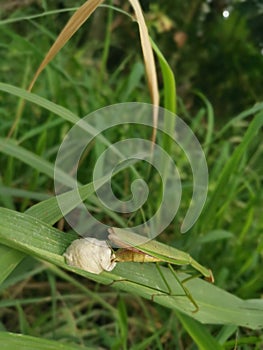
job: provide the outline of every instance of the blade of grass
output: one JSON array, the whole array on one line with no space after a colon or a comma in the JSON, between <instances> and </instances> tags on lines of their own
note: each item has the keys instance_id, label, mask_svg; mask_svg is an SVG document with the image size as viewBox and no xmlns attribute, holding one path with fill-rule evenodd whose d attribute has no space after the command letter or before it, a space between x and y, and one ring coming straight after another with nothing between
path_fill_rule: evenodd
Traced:
<instances>
[{"instance_id":1,"label":"blade of grass","mask_svg":"<svg viewBox=\"0 0 263 350\"><path fill-rule=\"evenodd\" d=\"M58 120L49 121L24 133L18 141L20 143L24 142L24 141L29 139L37 135L41 135L43 132L53 128L57 128L60 125L62 125L63 121L62 119L56 119Z\"/></svg>"},{"instance_id":2,"label":"blade of grass","mask_svg":"<svg viewBox=\"0 0 263 350\"><path fill-rule=\"evenodd\" d=\"M16 144L14 140L0 139L0 143L1 151L20 160L33 167L39 171L42 172L53 179L54 171L54 165L31 152ZM47 100L34 94L7 84L0 83L0 90L25 98L27 100L45 108L58 115L64 119L73 123L77 123L80 119L75 115L66 109ZM41 203L31 211L31 215L35 215L50 223L54 223L61 218L61 211L56 202L56 198L52 198L43 203ZM90 202L96 202L96 198L92 196L94 189L94 184L89 184L80 191L83 200L89 197ZM71 183L73 184L73 189L75 183L69 175L60 171L59 173L60 181L67 185ZM108 215L113 217L117 222L123 225L123 220L113 212L107 210ZM85 130L91 134L97 134L93 127L86 123L85 124ZM107 145L112 145L104 136L100 135L98 137L100 141ZM73 204L68 197L64 199L68 201L70 209L74 208L77 203ZM98 183L104 184L106 180L104 179L98 179ZM125 168L125 166L119 168L118 172Z\"/></svg>"},{"instance_id":3,"label":"blade of grass","mask_svg":"<svg viewBox=\"0 0 263 350\"><path fill-rule=\"evenodd\" d=\"M83 349L83 346L77 346L66 344L59 342L59 347L58 345L58 341L54 341L38 337L34 337L26 335L7 332L0 332L0 338L1 348L8 350L13 349L26 350L30 349L39 350L56 350L59 348L61 350L79 350ZM95 350L95 348L85 347L85 350Z\"/></svg>"},{"instance_id":4,"label":"blade of grass","mask_svg":"<svg viewBox=\"0 0 263 350\"><path fill-rule=\"evenodd\" d=\"M0 264L1 268L0 273L0 284L4 283L3 282L23 259L25 255L22 253L6 246L0 245Z\"/></svg>"},{"instance_id":5,"label":"blade of grass","mask_svg":"<svg viewBox=\"0 0 263 350\"><path fill-rule=\"evenodd\" d=\"M197 345L199 350L209 350L213 349L216 350L220 350L224 349L208 331L204 326L193 319L187 316L177 312L176 314L179 319L184 327L184 328L195 342L196 346Z\"/></svg>"},{"instance_id":6,"label":"blade of grass","mask_svg":"<svg viewBox=\"0 0 263 350\"><path fill-rule=\"evenodd\" d=\"M108 11L108 15L106 27L105 32L105 38L104 43L102 56L101 60L99 77L100 85L102 85L104 76L106 72L106 67L109 54L111 37L111 29L113 17L113 8L111 7L109 7ZM111 0L111 4L112 4L112 0Z\"/></svg>"},{"instance_id":7,"label":"blade of grass","mask_svg":"<svg viewBox=\"0 0 263 350\"><path fill-rule=\"evenodd\" d=\"M89 0L84 3L73 15L65 26L48 52L36 72L29 86L28 91L31 91L39 75L47 65L56 55L75 33L103 1L104 0ZM159 104L159 96L157 76L154 58L147 27L143 15L139 2L136 0L129 0L134 10L139 29L141 45L144 59L148 84L153 105L158 106ZM158 120L158 114L156 108L153 111L153 124L154 128L153 130L152 141L155 142L157 129L156 131ZM110 11L112 11L111 7Z\"/></svg>"},{"instance_id":8,"label":"blade of grass","mask_svg":"<svg viewBox=\"0 0 263 350\"><path fill-rule=\"evenodd\" d=\"M28 89L30 91L32 90L33 86L39 75L47 65L55 56L61 49L69 40L81 26L104 0L89 0L84 3L73 15L59 35L40 65L31 82Z\"/></svg>"},{"instance_id":9,"label":"blade of grass","mask_svg":"<svg viewBox=\"0 0 263 350\"><path fill-rule=\"evenodd\" d=\"M113 280L118 280L113 286L129 292L138 294L148 299L152 299L155 294L154 301L163 305L166 307L178 310L191 316L203 323L224 324L234 324L254 329L263 328L262 316L263 308L263 300L248 300L244 301L207 282L197 278L187 282L187 286L200 308L199 312L192 314L192 306L187 298L180 296L181 292L180 287L169 269L161 266L162 272L173 291L174 295L171 296L164 293L157 292L156 288L160 291L164 290L164 283L162 278L156 272L155 264L119 263L112 272L104 272L99 275L95 275L79 269L68 266L65 262L62 254L73 239L77 236L69 233L66 234L53 228L41 221L28 215L19 213L4 208L0 208L0 242L6 245L38 258L42 259L93 280L101 283L108 284ZM180 278L184 278L188 275L180 274Z\"/></svg>"},{"instance_id":10,"label":"blade of grass","mask_svg":"<svg viewBox=\"0 0 263 350\"><path fill-rule=\"evenodd\" d=\"M70 122L74 124L75 123L77 123L80 119L79 117L67 109L50 101L35 94L27 92L26 90L17 87L4 83L0 83L0 90L13 95L26 99L26 100L46 109L47 110L59 116L65 120Z\"/></svg>"},{"instance_id":11,"label":"blade of grass","mask_svg":"<svg viewBox=\"0 0 263 350\"><path fill-rule=\"evenodd\" d=\"M208 148L212 141L212 137L214 129L214 113L213 108L211 104L205 95L198 91L194 91L194 92L205 104L207 112L207 131L205 140L204 144L206 148L206 152L208 152Z\"/></svg>"},{"instance_id":12,"label":"blade of grass","mask_svg":"<svg viewBox=\"0 0 263 350\"><path fill-rule=\"evenodd\" d=\"M10 246L23 252L45 260L62 267L73 270L66 265L62 256L63 253L72 240L78 238L76 234L64 233L55 229L41 221L28 215L23 214L9 210L4 208L0 208L0 215L1 219L0 228L0 238L1 242L8 246ZM100 276L87 273L83 271L86 276L91 275L93 280L101 282L105 281L105 277L104 278Z\"/></svg>"},{"instance_id":13,"label":"blade of grass","mask_svg":"<svg viewBox=\"0 0 263 350\"><path fill-rule=\"evenodd\" d=\"M40 18L47 16L60 14L61 13L77 11L78 7L72 7L74 8L59 9L47 11L44 12L39 14L30 15L17 17L15 18L11 18L0 20L0 25L3 25L13 23Z\"/></svg>"},{"instance_id":14,"label":"blade of grass","mask_svg":"<svg viewBox=\"0 0 263 350\"><path fill-rule=\"evenodd\" d=\"M175 114L176 112L176 85L174 75L168 63L156 44L151 38L151 44L155 52L159 62L161 69L164 87L163 86L164 96L164 106L166 110L170 111ZM167 131L167 134L165 132L162 136L162 146L165 151L169 154L171 154L171 149L174 141L167 135L173 133L175 129L176 119L173 115L165 113L164 118L164 130ZM163 182L163 186L165 186L170 172L168 168L167 160L163 159L161 161L163 172L162 180ZM160 192L160 201L163 195ZM158 219L161 220L161 218Z\"/></svg>"},{"instance_id":15,"label":"blade of grass","mask_svg":"<svg viewBox=\"0 0 263 350\"><path fill-rule=\"evenodd\" d=\"M136 18L139 28L141 45L143 53L144 61L146 70L146 74L153 104L153 105L159 106L159 94L158 87L157 76L154 58L151 44L149 36L148 31L144 18L139 2L136 0L129 0L134 10ZM154 125L157 126L157 120L156 118Z\"/></svg>"},{"instance_id":16,"label":"blade of grass","mask_svg":"<svg viewBox=\"0 0 263 350\"><path fill-rule=\"evenodd\" d=\"M58 196L52 197L37 204L30 207L27 211L28 214L42 220L47 223L52 224L52 225L62 218L64 214L68 213L78 205L80 200L78 197L78 193L80 196L82 201L88 198L90 202L96 201L96 197L93 194L95 190L94 187L94 183L89 183L82 186L77 189L72 190L64 193ZM114 220L116 220L122 225L124 224L123 220L118 216L111 212L107 212L109 216L113 216ZM97 181L98 186L104 184L108 179L108 177L105 177ZM59 199L60 205L62 202L63 208L63 215L57 200Z\"/></svg>"},{"instance_id":17,"label":"blade of grass","mask_svg":"<svg viewBox=\"0 0 263 350\"><path fill-rule=\"evenodd\" d=\"M79 204L80 204L80 200L85 200L88 198L91 203L98 204L98 199L93 194L95 190L95 186L98 188L104 184L108 181L108 175L103 177L85 185L81 186L77 188L59 195L55 197L50 198L35 205L29 208L27 211L28 214L42 220L47 223L52 224L56 223L63 215L69 212L73 209ZM112 218L122 226L125 226L123 219L118 215L111 211L106 208L104 208L105 213ZM128 164L124 164L118 168L118 170L111 175L114 176L120 172L128 166ZM63 207L63 214L62 214L58 201Z\"/></svg>"},{"instance_id":18,"label":"blade of grass","mask_svg":"<svg viewBox=\"0 0 263 350\"><path fill-rule=\"evenodd\" d=\"M237 122L242 120L263 110L263 102L255 104L253 107L252 107L242 112L237 116L235 118L231 118L229 122L217 133L216 138L217 139L218 139L222 138L223 134L232 126L234 126Z\"/></svg>"},{"instance_id":19,"label":"blade of grass","mask_svg":"<svg viewBox=\"0 0 263 350\"><path fill-rule=\"evenodd\" d=\"M163 81L164 85L163 89L164 91L164 108L173 113L176 114L176 84L175 80L174 75L167 61L157 46L151 38L151 44L157 56L161 68ZM172 118L170 114L164 116L164 128L167 132L171 134L174 132L176 123L176 118ZM168 135L164 134L163 137L163 147L169 155L171 153L171 149L173 142ZM164 163L164 169L166 166ZM164 177L167 178L167 176Z\"/></svg>"},{"instance_id":20,"label":"blade of grass","mask_svg":"<svg viewBox=\"0 0 263 350\"><path fill-rule=\"evenodd\" d=\"M217 337L216 337L220 344L224 344L233 334L237 332L237 328L236 326L228 325L229 326L224 326L217 335Z\"/></svg>"},{"instance_id":21,"label":"blade of grass","mask_svg":"<svg viewBox=\"0 0 263 350\"><path fill-rule=\"evenodd\" d=\"M218 207L222 205L222 199L225 200L223 195L229 187L231 182L232 176L238 170L240 162L244 154L262 126L263 124L263 112L257 114L250 124L246 133L243 138L241 142L236 148L234 152L221 172L220 176L217 182L217 185L212 194L203 212L202 217L202 223L203 227L206 227L206 231L210 227L210 223L214 222L213 218L216 214Z\"/></svg>"},{"instance_id":22,"label":"blade of grass","mask_svg":"<svg viewBox=\"0 0 263 350\"><path fill-rule=\"evenodd\" d=\"M19 127L20 122L21 120L25 105L25 100L20 98L17 104L16 112L13 124L9 131L8 136L9 137L11 137L13 133L15 133ZM22 85L24 88L26 85L26 81L27 83L28 76L30 69L30 64L28 60L27 61L25 67Z\"/></svg>"},{"instance_id":23,"label":"blade of grass","mask_svg":"<svg viewBox=\"0 0 263 350\"><path fill-rule=\"evenodd\" d=\"M73 124L77 124L81 119L73 113L67 109L50 101L35 94L27 92L26 90L4 83L0 83L0 90L1 90L16 96L21 97L57 115L63 119L72 123ZM92 126L86 121L83 123L78 125L84 128L86 132L92 135L96 135L103 144L107 146L112 146L112 144ZM121 155L117 150L116 152Z\"/></svg>"},{"instance_id":24,"label":"blade of grass","mask_svg":"<svg viewBox=\"0 0 263 350\"><path fill-rule=\"evenodd\" d=\"M0 83L0 90L1 90L16 96L21 97L44 108L57 115L63 119L70 122L74 124L78 123L81 119L73 113L67 109L50 101L35 94L27 92L27 91L5 83ZM112 146L112 144L91 125L85 121L86 122L78 125L84 128L86 132L92 135L96 135L100 141L107 146ZM133 168L133 170L137 176L138 174ZM116 153L121 155L117 150Z\"/></svg>"},{"instance_id":25,"label":"blade of grass","mask_svg":"<svg viewBox=\"0 0 263 350\"><path fill-rule=\"evenodd\" d=\"M141 45L143 54L148 84L151 96L152 102L154 106L159 106L159 94L157 76L153 52L147 27L144 18L139 2L136 0L129 0L134 10L136 18L139 28ZM153 111L153 125L152 142L155 143L156 139L158 119L158 109L154 108Z\"/></svg>"},{"instance_id":26,"label":"blade of grass","mask_svg":"<svg viewBox=\"0 0 263 350\"><path fill-rule=\"evenodd\" d=\"M176 114L176 84L174 74L167 61L158 47L152 39L151 40L151 44L155 52L159 62L161 69L164 86L163 91L164 89L164 107L171 112ZM170 128L169 130L175 130Z\"/></svg>"},{"instance_id":27,"label":"blade of grass","mask_svg":"<svg viewBox=\"0 0 263 350\"><path fill-rule=\"evenodd\" d=\"M23 261L16 268L13 272L0 286L0 291L2 294L6 290L31 279L32 278L33 278L39 274L43 273L46 268L43 264L40 264L32 258L28 256L25 255ZM4 307L15 306L16 302L16 299L9 299L7 300L3 299L0 303L0 307ZM21 253L20 251L16 250L17 252ZM27 301L23 302L27 303Z\"/></svg>"},{"instance_id":28,"label":"blade of grass","mask_svg":"<svg viewBox=\"0 0 263 350\"><path fill-rule=\"evenodd\" d=\"M18 159L27 164L35 169L40 172L45 174L53 179L54 173L54 165L41 157L26 149L16 144L16 142L12 140L4 138L0 138L0 151L5 154ZM57 173L61 182L65 184L75 184L71 176L62 171L57 170Z\"/></svg>"}]
</instances>

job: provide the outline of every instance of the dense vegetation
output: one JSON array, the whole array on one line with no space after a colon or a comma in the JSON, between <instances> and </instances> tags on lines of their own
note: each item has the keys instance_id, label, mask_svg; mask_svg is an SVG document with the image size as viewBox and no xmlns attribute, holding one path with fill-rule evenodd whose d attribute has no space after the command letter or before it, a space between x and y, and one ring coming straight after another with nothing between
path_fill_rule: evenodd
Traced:
<instances>
[{"instance_id":1,"label":"dense vegetation","mask_svg":"<svg viewBox=\"0 0 263 350\"><path fill-rule=\"evenodd\" d=\"M214 311L216 322L208 322L204 315L184 314L171 304L172 297L152 298L152 292L145 290L145 285L159 283L155 268L146 264L139 267L131 263L118 268L115 276L105 273L101 277L68 269L60 255L76 235L58 213L54 200L53 167L60 144L74 123L99 108L122 102L152 102L148 88L137 24L131 20L132 8L127 2L110 2L96 11L40 75L33 88L33 94L26 91L39 65L69 18L82 2L70 1L17 1L1 2L0 39L0 91L0 205L1 295L0 307L1 323L0 340L8 348L27 348L41 349L61 347L67 349L95 348L108 349L234 349L261 349L263 342L261 331L263 324L262 288L263 229L262 206L263 147L262 142L263 106L262 75L263 68L262 7L259 1L141 1L150 35L157 46L156 56L161 105L171 109L172 102L167 97L172 79L163 69L171 67L175 77L177 92L177 113L191 128L201 143L208 163L209 179L208 195L203 212L191 230L183 236L178 232L192 195L191 169L185 156L163 139L157 138L176 159L183 178L183 195L179 210L174 220L160 238L163 242L188 252L202 264L212 269L218 288L204 289L204 298L214 297L219 302ZM149 173L148 165L135 163L132 172L128 167L114 178L113 187L116 195L122 199L130 198L129 184L136 174L144 175L150 189L147 205L135 213L124 215L110 213L94 199L92 192L86 192L86 204L97 219L111 226L140 224L157 210L160 199L160 181L153 170ZM97 141L86 150L78 180L85 184L92 180L92 169L106 145ZM151 134L147 128L130 129L120 126L104 134L109 143L135 136L151 140ZM245 312L233 302L239 321L225 321L226 311L220 308L230 297L224 290L244 300L255 299L249 311L247 303ZM199 298L197 289L205 284L197 278L189 291ZM141 271L140 283L134 282L134 271ZM125 281L107 286L118 275ZM24 337L17 337L16 333L22 333Z\"/></svg>"}]
</instances>

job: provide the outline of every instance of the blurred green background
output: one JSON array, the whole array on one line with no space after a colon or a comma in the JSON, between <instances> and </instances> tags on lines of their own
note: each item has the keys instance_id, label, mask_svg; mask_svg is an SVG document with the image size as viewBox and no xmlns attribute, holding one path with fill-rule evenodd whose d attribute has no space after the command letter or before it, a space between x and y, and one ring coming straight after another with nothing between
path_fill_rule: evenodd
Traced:
<instances>
[{"instance_id":1,"label":"blurred green background","mask_svg":"<svg viewBox=\"0 0 263 350\"><path fill-rule=\"evenodd\" d=\"M239 1L207 0L179 1L175 0L157 1L143 0L141 4L145 12L148 27L151 35L168 61L176 77L178 94L188 109L198 109L199 105L192 93L196 89L202 92L213 105L217 122L225 121L263 98L262 80L263 64L263 6L260 0ZM35 55L35 60L31 61L29 77L31 77L44 53L44 49L49 47L55 34L61 30L71 13L65 12L54 16L19 22L11 24L2 32L1 59L2 63L0 80L19 85L23 79L23 71L18 70L19 62L24 65L27 55ZM119 69L126 75L132 67L138 71L142 68L132 66L136 56L141 55L137 29L126 16L115 12L113 21L111 25L111 39L109 55L107 61L107 81L113 81L114 72ZM81 56L82 62L86 67L87 74L91 74L90 69L99 69L107 26L108 9L96 12L91 18L78 32L69 45L74 45L77 57ZM38 14L46 10L63 10L80 5L82 1L1 1L1 19L11 19L21 15L25 16ZM21 46L26 39L28 46L35 45L38 52L22 51L17 44L13 47L12 40L7 53L4 42L9 39L4 37L5 30L12 30L21 36ZM76 70L70 67L73 57L68 56L65 51L61 58L60 66L64 63L67 74L81 83L81 78ZM128 2L120 1L113 2L117 6L129 11L131 8ZM6 55L14 57L18 63L16 67L9 67ZM45 27L45 31L39 44L39 35L35 29L41 25Z\"/></svg>"}]
</instances>

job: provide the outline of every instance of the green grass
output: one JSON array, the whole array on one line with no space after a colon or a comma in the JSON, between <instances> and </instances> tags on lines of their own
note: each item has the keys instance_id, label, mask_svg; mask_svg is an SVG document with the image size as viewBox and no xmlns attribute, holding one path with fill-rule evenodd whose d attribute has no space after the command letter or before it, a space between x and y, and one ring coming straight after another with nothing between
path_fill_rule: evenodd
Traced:
<instances>
[{"instance_id":1,"label":"green grass","mask_svg":"<svg viewBox=\"0 0 263 350\"><path fill-rule=\"evenodd\" d=\"M116 40L113 33L97 43L83 40L90 27L82 28L40 76L32 93L25 91L37 67L61 28L56 28L51 13L45 12L41 18L24 20L29 14L18 9L13 15L18 21L1 22L1 69L0 178L0 257L1 263L0 342L3 349L20 348L49 349L61 347L67 349L213 349L260 349L263 342L261 331L263 324L262 290L263 280L261 269L263 254L262 182L263 164L262 128L263 120L263 102L248 108L230 120L224 127L219 128L211 104L200 92L195 93L203 105L195 115L191 115L182 103L175 105L175 82L171 70L158 48L158 43L154 44L164 85L161 91L162 105L184 118L200 140L206 155L209 169L209 192L203 212L191 231L183 235L178 233L192 196L191 173L188 162L171 143L168 136L158 140L170 154L175 154L183 180L183 197L178 214L170 226L159 238L165 243L190 253L200 263L211 268L215 276L215 285L211 285L197 278L186 284L203 311L192 314L192 306L186 298L165 294L152 298L157 288L163 290L164 286L154 264L120 263L112 272L95 275L67 266L62 256L66 248L76 236L62 220L62 216L54 196L53 173L56 154L65 134L80 118L101 107L119 102L134 101L150 102L140 53L135 50L126 55L112 73L107 65L110 61L109 45ZM149 174L147 165L134 163L132 171L126 164L113 179L113 186L120 198L129 198L130 190L126 184L138 174L143 174L151 189L149 200L141 211L126 217L105 209L96 199L91 181L92 170L97 158L108 144L134 136L130 129L118 126L118 130L110 130L87 151L85 160L89 165L88 170L80 168L80 179L84 179L81 194L96 217L113 226L135 225L150 217L160 202L160 181L154 172ZM178 291L178 285L164 265L162 270L173 290ZM138 128L135 136L149 139L149 130ZM108 8L98 10L108 18L108 29L115 11L108 16ZM64 195L69 207L75 205L71 192ZM69 174L60 171L59 175L62 183L70 180ZM167 120L167 130L173 130L175 121ZM101 66L103 74L97 78ZM12 128L12 136L7 137ZM132 31L134 24L129 22Z\"/></svg>"}]
</instances>

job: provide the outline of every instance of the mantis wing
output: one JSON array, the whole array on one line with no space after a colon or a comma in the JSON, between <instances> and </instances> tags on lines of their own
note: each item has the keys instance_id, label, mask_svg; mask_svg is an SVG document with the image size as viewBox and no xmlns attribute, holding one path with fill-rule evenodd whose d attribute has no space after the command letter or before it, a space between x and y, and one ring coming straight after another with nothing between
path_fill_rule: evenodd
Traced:
<instances>
[{"instance_id":1,"label":"mantis wing","mask_svg":"<svg viewBox=\"0 0 263 350\"><path fill-rule=\"evenodd\" d=\"M113 227L109 229L109 239L114 243L122 247L135 247L141 251L147 254L157 258L165 262L176 265L190 265L198 271L208 280L213 283L214 281L212 271L203 266L193 259L189 254L170 246L168 246L155 240L150 240L145 243L145 237L139 235L133 232L126 230L118 228Z\"/></svg>"}]
</instances>

